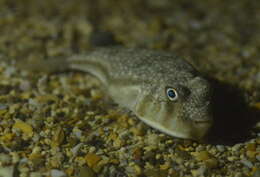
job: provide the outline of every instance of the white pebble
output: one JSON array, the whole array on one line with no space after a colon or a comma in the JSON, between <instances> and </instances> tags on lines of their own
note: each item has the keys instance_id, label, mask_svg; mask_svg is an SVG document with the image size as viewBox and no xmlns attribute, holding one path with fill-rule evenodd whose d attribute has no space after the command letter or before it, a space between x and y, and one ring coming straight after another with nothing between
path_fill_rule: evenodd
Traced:
<instances>
[{"instance_id":1,"label":"white pebble","mask_svg":"<svg viewBox=\"0 0 260 177\"><path fill-rule=\"evenodd\" d=\"M72 152L74 156L77 155L78 151L79 151L83 144L84 143L80 143L78 144L72 148L71 152Z\"/></svg>"},{"instance_id":2,"label":"white pebble","mask_svg":"<svg viewBox=\"0 0 260 177\"><path fill-rule=\"evenodd\" d=\"M51 172L51 177L66 177L67 175L62 171L56 169L52 169Z\"/></svg>"}]
</instances>

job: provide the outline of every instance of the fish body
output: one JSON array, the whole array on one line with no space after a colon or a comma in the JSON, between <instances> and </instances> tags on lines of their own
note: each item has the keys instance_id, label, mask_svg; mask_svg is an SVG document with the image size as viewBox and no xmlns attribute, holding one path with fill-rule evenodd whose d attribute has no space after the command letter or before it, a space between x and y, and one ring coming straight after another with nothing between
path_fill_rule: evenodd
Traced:
<instances>
[{"instance_id":1,"label":"fish body","mask_svg":"<svg viewBox=\"0 0 260 177\"><path fill-rule=\"evenodd\" d=\"M101 48L91 52L84 54L73 55L62 63L56 62L57 68L63 67L67 69L78 70L92 74L100 80L104 85L106 91L116 103L127 108L133 112L137 117L150 126L169 135L182 138L194 139L198 140L204 138L213 123L211 112L211 86L190 64L183 59L171 53L142 49L115 47L110 48Z\"/></svg>"}]
</instances>

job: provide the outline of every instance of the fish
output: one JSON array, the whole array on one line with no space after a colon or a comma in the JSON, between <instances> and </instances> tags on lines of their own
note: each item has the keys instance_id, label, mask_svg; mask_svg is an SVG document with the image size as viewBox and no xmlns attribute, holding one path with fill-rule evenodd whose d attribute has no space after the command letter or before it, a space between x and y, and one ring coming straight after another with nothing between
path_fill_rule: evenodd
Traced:
<instances>
[{"instance_id":1,"label":"fish","mask_svg":"<svg viewBox=\"0 0 260 177\"><path fill-rule=\"evenodd\" d=\"M147 49L130 48L120 47L102 47L91 51L72 55L62 59L49 59L45 69L55 72L67 70L75 70L85 72L90 74L97 78L102 83L105 93L109 95L115 103L128 109L134 113L139 119L151 127L161 132L174 137L186 139L200 140L205 138L208 134L213 124L212 108L212 87L208 80L189 63L185 59L178 56L171 52L162 51ZM43 69L45 64L37 64Z\"/></svg>"}]
</instances>

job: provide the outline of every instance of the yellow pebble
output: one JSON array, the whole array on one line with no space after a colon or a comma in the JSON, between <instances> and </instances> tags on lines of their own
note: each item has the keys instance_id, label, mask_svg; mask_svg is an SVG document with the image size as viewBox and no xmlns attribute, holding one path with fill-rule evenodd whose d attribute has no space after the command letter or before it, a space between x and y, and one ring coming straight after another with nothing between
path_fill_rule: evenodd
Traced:
<instances>
[{"instance_id":1,"label":"yellow pebble","mask_svg":"<svg viewBox=\"0 0 260 177\"><path fill-rule=\"evenodd\" d=\"M0 138L1 141L8 142L12 140L14 136L14 134L12 133L7 133L2 136Z\"/></svg>"},{"instance_id":2,"label":"yellow pebble","mask_svg":"<svg viewBox=\"0 0 260 177\"><path fill-rule=\"evenodd\" d=\"M254 104L253 103L253 107L257 109L260 109L260 102L258 102Z\"/></svg>"},{"instance_id":3,"label":"yellow pebble","mask_svg":"<svg viewBox=\"0 0 260 177\"><path fill-rule=\"evenodd\" d=\"M87 164L89 167L94 167L101 159L101 157L93 153L88 153L85 157Z\"/></svg>"},{"instance_id":4,"label":"yellow pebble","mask_svg":"<svg viewBox=\"0 0 260 177\"><path fill-rule=\"evenodd\" d=\"M30 137L34 136L33 135L33 129L31 125L20 120L17 120L13 126L13 128L18 129L19 129L25 134Z\"/></svg>"}]
</instances>

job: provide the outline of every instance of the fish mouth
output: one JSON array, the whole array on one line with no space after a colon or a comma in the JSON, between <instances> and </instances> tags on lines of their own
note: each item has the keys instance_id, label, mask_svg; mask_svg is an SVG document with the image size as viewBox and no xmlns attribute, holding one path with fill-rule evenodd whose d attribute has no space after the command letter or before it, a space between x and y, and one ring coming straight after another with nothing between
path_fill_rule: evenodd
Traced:
<instances>
[{"instance_id":1,"label":"fish mouth","mask_svg":"<svg viewBox=\"0 0 260 177\"><path fill-rule=\"evenodd\" d=\"M212 120L195 120L194 123L197 124L211 124L212 122Z\"/></svg>"}]
</instances>

